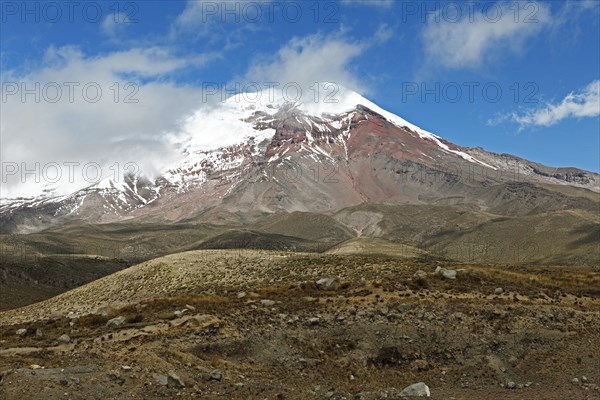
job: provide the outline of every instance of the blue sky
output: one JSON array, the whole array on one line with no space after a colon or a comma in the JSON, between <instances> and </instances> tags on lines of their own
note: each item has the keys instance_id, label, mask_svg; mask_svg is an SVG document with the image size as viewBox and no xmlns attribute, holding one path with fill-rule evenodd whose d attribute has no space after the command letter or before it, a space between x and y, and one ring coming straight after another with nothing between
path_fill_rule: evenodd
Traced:
<instances>
[{"instance_id":1,"label":"blue sky","mask_svg":"<svg viewBox=\"0 0 600 400\"><path fill-rule=\"evenodd\" d=\"M497 153L509 153L552 166L574 166L598 172L600 168L600 1L542 2L479 2L478 7L459 2L364 1L277 2L227 1L123 1L81 2L71 7L63 3L1 1L2 137L2 160L96 159L100 162L119 152L121 159L131 159L144 152L160 158L164 138L176 131L181 121L203 103L202 86L214 82L232 87L253 82L298 82L306 90L311 82L328 81L349 87L392 112L461 146L480 146ZM38 101L33 94L21 97L15 82L30 88L54 82L62 87L61 101L49 102L53 88ZM102 89L102 102L83 101L79 88L93 81ZM67 100L64 82L79 82L72 101ZM123 101L127 95L138 102L130 105ZM126 82L135 82L136 88L125 87ZM118 81L118 92L111 86Z\"/></svg>"}]
</instances>

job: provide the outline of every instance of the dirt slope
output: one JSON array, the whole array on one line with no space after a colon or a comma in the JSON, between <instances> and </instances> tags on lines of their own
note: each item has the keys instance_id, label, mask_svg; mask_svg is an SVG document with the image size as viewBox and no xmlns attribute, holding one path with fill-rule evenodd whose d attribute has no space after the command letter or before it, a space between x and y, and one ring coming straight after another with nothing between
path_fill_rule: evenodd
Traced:
<instances>
[{"instance_id":1,"label":"dirt slope","mask_svg":"<svg viewBox=\"0 0 600 400\"><path fill-rule=\"evenodd\" d=\"M389 258L251 251L212 251L180 253L142 263L38 304L0 314L0 399L44 398L101 399L225 398L238 399L374 399L395 398L406 385L425 381L435 399L592 399L600 397L598 363L600 320L600 270L589 267L507 267L502 269L484 265L440 264L457 272L454 280L435 272L437 264ZM122 315L124 324L109 328L107 320ZM316 282L324 277L335 277L330 281Z\"/></svg>"}]
</instances>

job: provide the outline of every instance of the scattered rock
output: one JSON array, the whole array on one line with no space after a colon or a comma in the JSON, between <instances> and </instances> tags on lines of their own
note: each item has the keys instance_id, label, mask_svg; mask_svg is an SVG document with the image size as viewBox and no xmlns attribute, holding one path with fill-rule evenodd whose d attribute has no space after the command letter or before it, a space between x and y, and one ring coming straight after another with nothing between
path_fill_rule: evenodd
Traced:
<instances>
[{"instance_id":1,"label":"scattered rock","mask_svg":"<svg viewBox=\"0 0 600 400\"><path fill-rule=\"evenodd\" d=\"M24 337L26 336L28 332L27 329L21 328L16 331L16 335L20 337Z\"/></svg>"},{"instance_id":2,"label":"scattered rock","mask_svg":"<svg viewBox=\"0 0 600 400\"><path fill-rule=\"evenodd\" d=\"M499 295L503 293L504 291L502 287L499 287L495 289L494 293L497 295Z\"/></svg>"},{"instance_id":3,"label":"scattered rock","mask_svg":"<svg viewBox=\"0 0 600 400\"><path fill-rule=\"evenodd\" d=\"M186 308L181 310L177 310L174 312L174 316L177 318L180 318L186 314L189 310Z\"/></svg>"},{"instance_id":4,"label":"scattered rock","mask_svg":"<svg viewBox=\"0 0 600 400\"><path fill-rule=\"evenodd\" d=\"M152 376L159 385L163 386L167 386L168 384L168 377L167 375L159 374L153 374Z\"/></svg>"},{"instance_id":5,"label":"scattered rock","mask_svg":"<svg viewBox=\"0 0 600 400\"><path fill-rule=\"evenodd\" d=\"M323 290L336 290L339 286L339 279L336 277L326 277L320 279L316 281L317 288Z\"/></svg>"},{"instance_id":6,"label":"scattered rock","mask_svg":"<svg viewBox=\"0 0 600 400\"><path fill-rule=\"evenodd\" d=\"M194 306L188 305L186 303L185 308L188 310L192 312L196 311L196 308Z\"/></svg>"},{"instance_id":7,"label":"scattered rock","mask_svg":"<svg viewBox=\"0 0 600 400\"><path fill-rule=\"evenodd\" d=\"M398 308L396 308L399 313L402 313L411 310L416 305L413 303L408 303L404 304L401 304L396 307Z\"/></svg>"},{"instance_id":8,"label":"scattered rock","mask_svg":"<svg viewBox=\"0 0 600 400\"><path fill-rule=\"evenodd\" d=\"M237 298L241 299L242 298L246 297L246 293L244 292L241 292L237 293Z\"/></svg>"},{"instance_id":9,"label":"scattered rock","mask_svg":"<svg viewBox=\"0 0 600 400\"><path fill-rule=\"evenodd\" d=\"M588 382L588 378L586 376L582 376L581 378L581 382L583 383L587 383Z\"/></svg>"},{"instance_id":10,"label":"scattered rock","mask_svg":"<svg viewBox=\"0 0 600 400\"><path fill-rule=\"evenodd\" d=\"M121 326L126 322L126 318L122 316L118 316L109 320L106 324L107 327L112 328L116 328Z\"/></svg>"},{"instance_id":11,"label":"scattered rock","mask_svg":"<svg viewBox=\"0 0 600 400\"><path fill-rule=\"evenodd\" d=\"M435 272L436 274L441 275L446 279L455 279L458 271L457 270L447 269L437 266ZM463 272L467 270L462 270Z\"/></svg>"},{"instance_id":12,"label":"scattered rock","mask_svg":"<svg viewBox=\"0 0 600 400\"><path fill-rule=\"evenodd\" d=\"M166 384L170 387L181 388L185 387L185 383L184 382L174 371L170 371L168 374L168 384Z\"/></svg>"},{"instance_id":13,"label":"scattered rock","mask_svg":"<svg viewBox=\"0 0 600 400\"><path fill-rule=\"evenodd\" d=\"M44 335L43 331L41 330L43 329L37 328L35 332L35 336L38 338L42 338Z\"/></svg>"},{"instance_id":14,"label":"scattered rock","mask_svg":"<svg viewBox=\"0 0 600 400\"><path fill-rule=\"evenodd\" d=\"M264 299L260 301L262 305L267 306L273 306L277 303L274 300Z\"/></svg>"},{"instance_id":15,"label":"scattered rock","mask_svg":"<svg viewBox=\"0 0 600 400\"><path fill-rule=\"evenodd\" d=\"M128 372L132 370L132 367L127 365L123 365L121 368L123 369L121 370Z\"/></svg>"},{"instance_id":16,"label":"scattered rock","mask_svg":"<svg viewBox=\"0 0 600 400\"><path fill-rule=\"evenodd\" d=\"M223 377L223 375L221 371L217 369L211 372L209 379L212 380L221 381Z\"/></svg>"},{"instance_id":17,"label":"scattered rock","mask_svg":"<svg viewBox=\"0 0 600 400\"><path fill-rule=\"evenodd\" d=\"M387 318L390 320L396 320L401 319L402 316L399 313L395 312L391 312L387 314Z\"/></svg>"},{"instance_id":18,"label":"scattered rock","mask_svg":"<svg viewBox=\"0 0 600 400\"><path fill-rule=\"evenodd\" d=\"M456 279L457 271L455 270L449 270L445 269L441 271L442 275L445 279Z\"/></svg>"},{"instance_id":19,"label":"scattered rock","mask_svg":"<svg viewBox=\"0 0 600 400\"><path fill-rule=\"evenodd\" d=\"M579 383L579 379L578 378L574 378L570 381L574 384L578 384Z\"/></svg>"},{"instance_id":20,"label":"scattered rock","mask_svg":"<svg viewBox=\"0 0 600 400\"><path fill-rule=\"evenodd\" d=\"M425 271L421 270L417 270L414 274L414 277L417 278L423 278L427 277L427 273Z\"/></svg>"},{"instance_id":21,"label":"scattered rock","mask_svg":"<svg viewBox=\"0 0 600 400\"><path fill-rule=\"evenodd\" d=\"M71 320L75 320L81 317L79 313L71 312L70 312L67 314L67 318Z\"/></svg>"},{"instance_id":22,"label":"scattered rock","mask_svg":"<svg viewBox=\"0 0 600 400\"><path fill-rule=\"evenodd\" d=\"M430 397L430 390L428 386L423 382L419 382L411 385L403 389L400 394L400 397Z\"/></svg>"},{"instance_id":23,"label":"scattered rock","mask_svg":"<svg viewBox=\"0 0 600 400\"><path fill-rule=\"evenodd\" d=\"M63 334L57 339L59 343L64 344L66 344L70 343L71 339L69 335L65 334Z\"/></svg>"},{"instance_id":24,"label":"scattered rock","mask_svg":"<svg viewBox=\"0 0 600 400\"><path fill-rule=\"evenodd\" d=\"M509 381L508 383L507 381L506 388L509 389L516 389L517 386L515 382L511 381Z\"/></svg>"},{"instance_id":25,"label":"scattered rock","mask_svg":"<svg viewBox=\"0 0 600 400\"><path fill-rule=\"evenodd\" d=\"M308 322L308 324L312 326L317 325L319 324L320 320L320 318L316 317L312 317L314 318L309 318L307 322Z\"/></svg>"}]
</instances>

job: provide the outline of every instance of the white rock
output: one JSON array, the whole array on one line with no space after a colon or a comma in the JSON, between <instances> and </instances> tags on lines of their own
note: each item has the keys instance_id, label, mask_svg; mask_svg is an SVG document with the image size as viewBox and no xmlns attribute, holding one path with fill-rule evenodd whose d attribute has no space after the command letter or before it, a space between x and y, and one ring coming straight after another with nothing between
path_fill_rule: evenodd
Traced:
<instances>
[{"instance_id":1,"label":"white rock","mask_svg":"<svg viewBox=\"0 0 600 400\"><path fill-rule=\"evenodd\" d=\"M57 339L59 343L66 344L68 344L71 340L71 339L68 334L63 334Z\"/></svg>"},{"instance_id":2,"label":"white rock","mask_svg":"<svg viewBox=\"0 0 600 400\"><path fill-rule=\"evenodd\" d=\"M158 374L153 374L153 377L158 384L162 386L167 386L168 382L168 378L166 375Z\"/></svg>"},{"instance_id":3,"label":"white rock","mask_svg":"<svg viewBox=\"0 0 600 400\"><path fill-rule=\"evenodd\" d=\"M116 328L121 326L126 322L125 317L121 316L119 316L109 320L106 324L106 326L112 328Z\"/></svg>"},{"instance_id":4,"label":"white rock","mask_svg":"<svg viewBox=\"0 0 600 400\"><path fill-rule=\"evenodd\" d=\"M456 279L457 272L456 270L452 270L442 269L441 274L442 272L442 276L446 279Z\"/></svg>"},{"instance_id":5,"label":"white rock","mask_svg":"<svg viewBox=\"0 0 600 400\"><path fill-rule=\"evenodd\" d=\"M417 278L423 278L427 277L427 273L426 272L421 270L417 270L414 274L414 277Z\"/></svg>"},{"instance_id":6,"label":"white rock","mask_svg":"<svg viewBox=\"0 0 600 400\"><path fill-rule=\"evenodd\" d=\"M428 386L423 382L419 382L411 385L403 389L400 394L401 397L430 397L430 390Z\"/></svg>"},{"instance_id":7,"label":"white rock","mask_svg":"<svg viewBox=\"0 0 600 400\"><path fill-rule=\"evenodd\" d=\"M217 370L213 370L210 375L210 379L213 380L221 381L223 376L222 372L220 370L216 369Z\"/></svg>"},{"instance_id":8,"label":"white rock","mask_svg":"<svg viewBox=\"0 0 600 400\"><path fill-rule=\"evenodd\" d=\"M327 277L317 280L316 283L317 287L322 290L336 290L339 285L339 279L335 277Z\"/></svg>"},{"instance_id":9,"label":"white rock","mask_svg":"<svg viewBox=\"0 0 600 400\"><path fill-rule=\"evenodd\" d=\"M180 318L186 314L189 310L186 308L187 309L177 310L174 312L174 316L177 318Z\"/></svg>"},{"instance_id":10,"label":"white rock","mask_svg":"<svg viewBox=\"0 0 600 400\"><path fill-rule=\"evenodd\" d=\"M174 371L170 371L168 374L168 386L177 388L181 388L185 387L185 383L184 382Z\"/></svg>"}]
</instances>

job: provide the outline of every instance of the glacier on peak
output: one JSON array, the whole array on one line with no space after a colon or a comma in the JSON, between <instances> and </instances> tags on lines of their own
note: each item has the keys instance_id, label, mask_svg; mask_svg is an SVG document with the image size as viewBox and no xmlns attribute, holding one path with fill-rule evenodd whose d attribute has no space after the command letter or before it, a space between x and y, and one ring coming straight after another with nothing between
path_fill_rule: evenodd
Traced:
<instances>
[{"instance_id":1,"label":"glacier on peak","mask_svg":"<svg viewBox=\"0 0 600 400\"><path fill-rule=\"evenodd\" d=\"M283 106L289 105L289 109L296 109L306 116L318 118L327 122L335 122L335 117L354 111L359 105L363 106L380 115L392 124L415 132L420 138L432 141L445 151L456 155L468 161L480 164L493 169L496 168L479 160L464 152L452 149L438 136L421 128L382 108L351 89L329 82L322 82L312 86L310 93L292 98L283 91L273 87L255 92L236 93L214 107L203 107L186 120L183 127L185 146L193 151L209 151L246 142L251 137L257 137L261 140L269 137L275 132L271 129L257 131L252 124L245 122L255 113L273 116L279 112Z\"/></svg>"}]
</instances>

